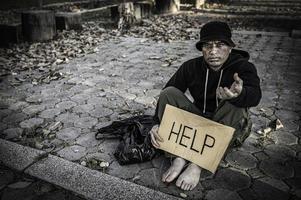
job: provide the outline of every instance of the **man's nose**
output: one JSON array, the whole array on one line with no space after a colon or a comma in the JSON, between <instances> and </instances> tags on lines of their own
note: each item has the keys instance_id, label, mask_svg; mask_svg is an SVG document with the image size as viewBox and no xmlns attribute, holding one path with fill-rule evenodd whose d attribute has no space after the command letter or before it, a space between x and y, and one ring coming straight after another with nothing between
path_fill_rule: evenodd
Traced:
<instances>
[{"instance_id":1,"label":"man's nose","mask_svg":"<svg viewBox=\"0 0 301 200\"><path fill-rule=\"evenodd\" d=\"M210 54L214 54L217 53L218 48L217 48L214 44L210 50Z\"/></svg>"}]
</instances>

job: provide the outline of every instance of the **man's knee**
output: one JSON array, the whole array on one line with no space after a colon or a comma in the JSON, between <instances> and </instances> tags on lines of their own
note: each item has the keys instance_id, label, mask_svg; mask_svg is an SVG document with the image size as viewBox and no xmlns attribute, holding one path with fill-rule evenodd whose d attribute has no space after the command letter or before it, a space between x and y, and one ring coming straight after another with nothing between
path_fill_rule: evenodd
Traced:
<instances>
[{"instance_id":1,"label":"man's knee","mask_svg":"<svg viewBox=\"0 0 301 200\"><path fill-rule=\"evenodd\" d=\"M224 102L224 106L223 104L216 112L213 120L228 126L235 128L234 136L233 137L230 145L233 146L238 146L242 144L244 140L248 137L251 131L251 127L252 125L247 108L243 108L237 107L229 102Z\"/></svg>"},{"instance_id":2,"label":"man's knee","mask_svg":"<svg viewBox=\"0 0 301 200\"><path fill-rule=\"evenodd\" d=\"M183 95L183 92L175 87L171 86L165 88L161 91L160 96L160 97L163 96L161 97L166 96L174 96Z\"/></svg>"}]
</instances>

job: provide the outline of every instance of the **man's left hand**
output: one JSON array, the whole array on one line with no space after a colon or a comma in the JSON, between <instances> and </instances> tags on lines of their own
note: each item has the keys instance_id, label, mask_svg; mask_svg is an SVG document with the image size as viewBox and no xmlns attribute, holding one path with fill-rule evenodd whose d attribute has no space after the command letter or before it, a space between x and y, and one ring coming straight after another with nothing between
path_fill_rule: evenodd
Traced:
<instances>
[{"instance_id":1,"label":"man's left hand","mask_svg":"<svg viewBox=\"0 0 301 200\"><path fill-rule=\"evenodd\" d=\"M230 89L226 87L221 87L217 88L216 94L218 98L222 99L223 100L232 99L237 97L241 94L243 87L243 81L240 77L239 79L238 73L235 73L233 77L234 79L234 80L233 84L232 84Z\"/></svg>"}]
</instances>

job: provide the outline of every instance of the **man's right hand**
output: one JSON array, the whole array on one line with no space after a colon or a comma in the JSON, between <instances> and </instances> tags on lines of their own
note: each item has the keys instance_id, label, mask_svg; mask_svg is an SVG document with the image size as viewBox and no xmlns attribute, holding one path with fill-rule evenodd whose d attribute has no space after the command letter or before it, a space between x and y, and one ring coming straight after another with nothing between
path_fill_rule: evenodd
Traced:
<instances>
[{"instance_id":1,"label":"man's right hand","mask_svg":"<svg viewBox=\"0 0 301 200\"><path fill-rule=\"evenodd\" d=\"M158 142L159 140L159 142L163 142L163 140L161 136L160 136L158 132L159 128L158 124L157 126L156 124L155 127L154 125L150 131L151 141L152 145L156 148L159 148L160 146Z\"/></svg>"}]
</instances>

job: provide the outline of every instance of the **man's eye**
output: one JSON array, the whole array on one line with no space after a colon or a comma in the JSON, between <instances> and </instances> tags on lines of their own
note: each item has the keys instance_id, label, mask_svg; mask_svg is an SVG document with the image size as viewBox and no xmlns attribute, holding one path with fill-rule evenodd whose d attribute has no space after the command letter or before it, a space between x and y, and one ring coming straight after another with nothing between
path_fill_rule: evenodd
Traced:
<instances>
[{"instance_id":1,"label":"man's eye","mask_svg":"<svg viewBox=\"0 0 301 200\"><path fill-rule=\"evenodd\" d=\"M217 47L221 47L225 46L225 43L217 43L216 45Z\"/></svg>"}]
</instances>

